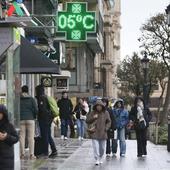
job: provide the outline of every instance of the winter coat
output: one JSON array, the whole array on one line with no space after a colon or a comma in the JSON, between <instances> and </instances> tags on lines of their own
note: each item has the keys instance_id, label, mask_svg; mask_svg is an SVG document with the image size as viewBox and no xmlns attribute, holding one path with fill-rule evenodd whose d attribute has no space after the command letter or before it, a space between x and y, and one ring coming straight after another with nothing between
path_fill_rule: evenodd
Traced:
<instances>
[{"instance_id":1,"label":"winter coat","mask_svg":"<svg viewBox=\"0 0 170 170\"><path fill-rule=\"evenodd\" d=\"M71 118L73 109L73 105L70 99L66 98L67 99L63 98L59 100L57 104L58 104L59 110L59 114L61 119L70 119Z\"/></svg>"},{"instance_id":2,"label":"winter coat","mask_svg":"<svg viewBox=\"0 0 170 170\"><path fill-rule=\"evenodd\" d=\"M134 123L134 128L137 129L138 119L137 118L137 114L138 112L136 107L132 107L130 112L129 115L129 120L132 120ZM149 127L149 122L151 121L152 117L152 115L149 109L150 108L145 108L143 114L144 118L146 122L146 128Z\"/></svg>"},{"instance_id":3,"label":"winter coat","mask_svg":"<svg viewBox=\"0 0 170 170\"><path fill-rule=\"evenodd\" d=\"M21 95L20 100L20 120L32 120L36 119L36 118L38 111L37 105L34 98L28 95Z\"/></svg>"},{"instance_id":4,"label":"winter coat","mask_svg":"<svg viewBox=\"0 0 170 170\"><path fill-rule=\"evenodd\" d=\"M85 116L87 113L84 108L85 107L80 104L77 104L74 110L75 115L76 113L76 118L79 119L80 119L81 114L82 115Z\"/></svg>"},{"instance_id":5,"label":"winter coat","mask_svg":"<svg viewBox=\"0 0 170 170\"><path fill-rule=\"evenodd\" d=\"M119 129L126 127L126 126L128 123L129 122L128 111L122 108L117 108L119 109L113 109L113 113L115 117L116 121L116 128Z\"/></svg>"},{"instance_id":6,"label":"winter coat","mask_svg":"<svg viewBox=\"0 0 170 170\"><path fill-rule=\"evenodd\" d=\"M107 132L108 138L111 139L109 138L114 138L114 130L116 130L116 121L115 117L113 113L113 110L109 108L107 108L107 110L110 116L111 122L111 126Z\"/></svg>"},{"instance_id":7,"label":"winter coat","mask_svg":"<svg viewBox=\"0 0 170 170\"><path fill-rule=\"evenodd\" d=\"M89 136L91 139L104 140L108 138L107 133L107 132L109 129L111 125L111 121L109 113L106 110L103 104L101 103L103 102L97 102L95 106L93 107L93 111L87 114L86 124L90 124L95 122L95 129L94 133L89 134ZM97 105L101 105L103 109L101 110L103 111L99 112L96 110L96 107ZM97 113L98 117L99 118L94 118L94 114L95 116Z\"/></svg>"},{"instance_id":8,"label":"winter coat","mask_svg":"<svg viewBox=\"0 0 170 170\"><path fill-rule=\"evenodd\" d=\"M52 111L51 111L47 96L46 95L42 95L37 98L38 106L38 121L42 121L47 124L51 124L52 120L53 122L54 117Z\"/></svg>"},{"instance_id":9,"label":"winter coat","mask_svg":"<svg viewBox=\"0 0 170 170\"><path fill-rule=\"evenodd\" d=\"M15 129L12 124L9 123L7 119L7 115L5 120L0 120L0 131L1 133L5 133L5 132L7 133L7 137L4 141L0 141L0 170L13 170L14 168L14 147L13 145L18 142L19 138Z\"/></svg>"}]
</instances>

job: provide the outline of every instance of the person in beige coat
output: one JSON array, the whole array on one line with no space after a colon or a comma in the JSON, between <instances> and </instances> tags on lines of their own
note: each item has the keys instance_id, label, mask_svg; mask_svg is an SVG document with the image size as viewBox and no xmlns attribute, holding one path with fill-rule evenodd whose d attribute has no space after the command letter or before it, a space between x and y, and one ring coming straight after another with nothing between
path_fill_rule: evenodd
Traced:
<instances>
[{"instance_id":1,"label":"person in beige coat","mask_svg":"<svg viewBox=\"0 0 170 170\"><path fill-rule=\"evenodd\" d=\"M102 101L97 101L93 108L93 111L88 114L87 113L87 117L86 122L88 126L87 130L89 134L89 136L92 140L92 144L94 153L94 155L96 162L95 164L98 165L102 163L102 159L105 152L107 136L107 132L111 125L111 121L110 116L108 112L109 111L106 111L104 104L103 105Z\"/></svg>"}]
</instances>

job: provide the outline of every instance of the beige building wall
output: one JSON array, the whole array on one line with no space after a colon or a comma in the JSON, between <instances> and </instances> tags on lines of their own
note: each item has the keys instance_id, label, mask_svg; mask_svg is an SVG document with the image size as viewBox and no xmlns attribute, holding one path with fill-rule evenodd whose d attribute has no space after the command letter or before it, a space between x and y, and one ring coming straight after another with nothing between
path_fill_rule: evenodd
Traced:
<instances>
[{"instance_id":1,"label":"beige building wall","mask_svg":"<svg viewBox=\"0 0 170 170\"><path fill-rule=\"evenodd\" d=\"M105 40L104 44L105 48L104 54L102 54L96 55L95 60L95 67L94 65L95 70L94 74L95 80L96 83L101 82L103 90L103 94L106 98L107 97L117 98L117 87L118 83L116 74L117 70L117 65L119 64L120 60L120 28L121 30L120 21L120 14L121 16L120 10L121 12L120 4L121 0L115 0L115 2L114 7L109 6L109 2L107 1L103 1L104 3L104 34Z\"/></svg>"}]
</instances>

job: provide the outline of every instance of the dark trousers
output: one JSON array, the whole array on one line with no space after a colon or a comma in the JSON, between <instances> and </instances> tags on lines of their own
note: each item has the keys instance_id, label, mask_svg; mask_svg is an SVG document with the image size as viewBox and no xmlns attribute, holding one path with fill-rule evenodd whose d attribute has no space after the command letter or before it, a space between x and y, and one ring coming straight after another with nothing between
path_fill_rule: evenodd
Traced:
<instances>
[{"instance_id":1,"label":"dark trousers","mask_svg":"<svg viewBox=\"0 0 170 170\"><path fill-rule=\"evenodd\" d=\"M53 152L57 151L56 150L56 147L53 139L51 135L51 124L52 123L48 124L47 123L43 121L39 121L39 123L41 135L43 148L42 153L43 154L47 156L48 154L48 149L49 143L52 151Z\"/></svg>"},{"instance_id":2,"label":"dark trousers","mask_svg":"<svg viewBox=\"0 0 170 170\"><path fill-rule=\"evenodd\" d=\"M136 130L137 145L137 152L138 156L147 155L147 148L146 150L147 142L147 129L142 129L144 130Z\"/></svg>"},{"instance_id":3,"label":"dark trousers","mask_svg":"<svg viewBox=\"0 0 170 170\"><path fill-rule=\"evenodd\" d=\"M68 126L70 126L70 133L71 131L70 136L72 139L75 135L74 123L73 122L71 119L61 119L61 135L64 135L62 136L67 137L68 130Z\"/></svg>"},{"instance_id":4,"label":"dark trousers","mask_svg":"<svg viewBox=\"0 0 170 170\"><path fill-rule=\"evenodd\" d=\"M115 139L107 139L106 146L106 154L110 154L112 151L113 154L117 153L117 140Z\"/></svg>"}]
</instances>

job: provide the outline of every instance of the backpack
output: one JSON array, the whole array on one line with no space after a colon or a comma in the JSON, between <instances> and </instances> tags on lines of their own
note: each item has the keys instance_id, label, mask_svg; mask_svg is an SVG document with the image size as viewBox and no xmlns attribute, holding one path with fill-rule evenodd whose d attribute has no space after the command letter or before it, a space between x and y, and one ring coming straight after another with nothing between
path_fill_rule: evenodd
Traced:
<instances>
[{"instance_id":1,"label":"backpack","mask_svg":"<svg viewBox=\"0 0 170 170\"><path fill-rule=\"evenodd\" d=\"M57 105L56 101L53 97L49 96L47 98L50 108L51 112L52 110L53 117L55 117L59 116L59 109Z\"/></svg>"}]
</instances>

